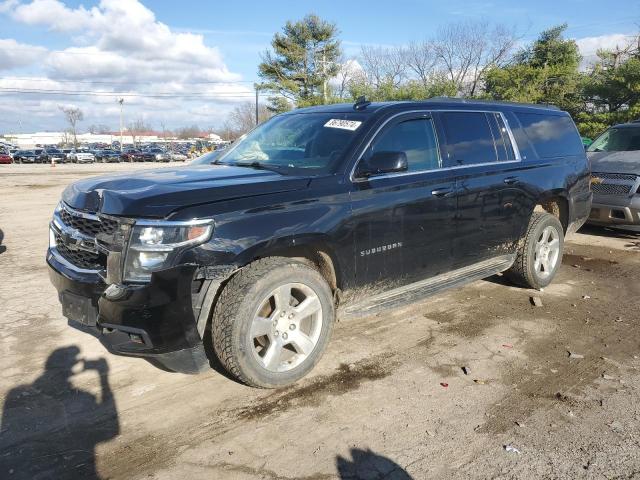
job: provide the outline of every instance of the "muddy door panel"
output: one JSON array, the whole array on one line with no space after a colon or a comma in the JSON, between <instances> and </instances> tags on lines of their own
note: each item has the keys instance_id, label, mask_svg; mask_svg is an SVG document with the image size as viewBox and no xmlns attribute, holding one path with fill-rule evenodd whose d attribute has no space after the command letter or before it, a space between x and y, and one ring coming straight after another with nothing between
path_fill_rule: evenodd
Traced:
<instances>
[{"instance_id":1,"label":"muddy door panel","mask_svg":"<svg viewBox=\"0 0 640 480\"><path fill-rule=\"evenodd\" d=\"M356 275L359 284L377 284L385 280L383 288L400 285L448 271L452 262L452 243L455 229L454 220L456 203L454 189L455 185L446 172L430 172L420 174L373 179L355 184L351 194L356 245Z\"/></svg>"}]
</instances>

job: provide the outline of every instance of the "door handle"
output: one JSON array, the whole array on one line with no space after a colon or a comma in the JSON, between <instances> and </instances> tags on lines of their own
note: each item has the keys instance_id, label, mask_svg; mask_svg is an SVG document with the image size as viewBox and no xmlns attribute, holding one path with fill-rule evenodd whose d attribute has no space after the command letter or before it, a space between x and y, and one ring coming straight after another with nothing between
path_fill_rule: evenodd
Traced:
<instances>
[{"instance_id":1,"label":"door handle","mask_svg":"<svg viewBox=\"0 0 640 480\"><path fill-rule=\"evenodd\" d=\"M510 185L514 185L519 183L519 181L518 177L514 177L506 177L503 181L505 184Z\"/></svg>"},{"instance_id":2,"label":"door handle","mask_svg":"<svg viewBox=\"0 0 640 480\"><path fill-rule=\"evenodd\" d=\"M431 195L437 197L445 197L449 196L453 193L453 189L435 189L437 190L432 190Z\"/></svg>"}]
</instances>

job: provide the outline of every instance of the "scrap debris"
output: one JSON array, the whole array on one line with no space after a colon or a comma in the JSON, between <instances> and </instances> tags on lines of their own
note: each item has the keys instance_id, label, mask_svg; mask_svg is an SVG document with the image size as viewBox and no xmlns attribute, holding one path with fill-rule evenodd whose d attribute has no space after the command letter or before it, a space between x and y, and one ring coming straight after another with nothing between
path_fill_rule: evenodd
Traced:
<instances>
[{"instance_id":1,"label":"scrap debris","mask_svg":"<svg viewBox=\"0 0 640 480\"><path fill-rule=\"evenodd\" d=\"M575 353L570 351L567 353L569 354L569 358L576 359L584 359L584 355Z\"/></svg>"},{"instance_id":2,"label":"scrap debris","mask_svg":"<svg viewBox=\"0 0 640 480\"><path fill-rule=\"evenodd\" d=\"M538 296L532 296L531 295L530 300L533 306L538 307L543 307L543 303L540 297Z\"/></svg>"},{"instance_id":3,"label":"scrap debris","mask_svg":"<svg viewBox=\"0 0 640 480\"><path fill-rule=\"evenodd\" d=\"M511 445L504 445L503 447L506 452L512 453L521 454L520 450L517 448Z\"/></svg>"}]
</instances>

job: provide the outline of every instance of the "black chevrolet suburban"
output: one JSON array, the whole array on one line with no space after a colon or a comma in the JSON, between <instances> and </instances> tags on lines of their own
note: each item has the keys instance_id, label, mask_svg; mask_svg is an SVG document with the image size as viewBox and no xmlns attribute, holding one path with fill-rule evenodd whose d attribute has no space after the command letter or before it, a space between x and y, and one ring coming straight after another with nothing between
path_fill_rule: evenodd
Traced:
<instances>
[{"instance_id":1,"label":"black chevrolet suburban","mask_svg":"<svg viewBox=\"0 0 640 480\"><path fill-rule=\"evenodd\" d=\"M275 388L295 382L311 370L324 352L337 316L364 315L401 305L434 292L502 272L519 285L539 289L550 283L561 263L564 236L578 229L589 216L591 199L589 166L576 127L568 114L550 107L441 99L418 102L369 103L363 99L353 104L312 107L276 116L240 139L212 163L84 179L67 187L52 217L47 261L64 313L72 325L95 333L112 353L152 358L176 372L195 373L209 366L205 343L230 374L248 385Z\"/></svg>"}]
</instances>

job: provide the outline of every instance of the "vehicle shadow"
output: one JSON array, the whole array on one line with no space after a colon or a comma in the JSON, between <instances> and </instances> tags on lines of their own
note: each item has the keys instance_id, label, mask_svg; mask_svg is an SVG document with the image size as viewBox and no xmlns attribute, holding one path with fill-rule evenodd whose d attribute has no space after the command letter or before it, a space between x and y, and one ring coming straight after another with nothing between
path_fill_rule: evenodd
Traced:
<instances>
[{"instance_id":1,"label":"vehicle shadow","mask_svg":"<svg viewBox=\"0 0 640 480\"><path fill-rule=\"evenodd\" d=\"M634 240L640 240L640 230L636 230L631 227L627 228L621 227L612 228L612 227L589 225L584 225L579 231L579 233L601 237L616 238Z\"/></svg>"},{"instance_id":2,"label":"vehicle shadow","mask_svg":"<svg viewBox=\"0 0 640 480\"><path fill-rule=\"evenodd\" d=\"M398 464L386 457L377 454L369 449L366 450L355 448L350 449L351 460L340 456L336 456L336 465L339 477L342 480L374 479L397 480L412 480L412 477Z\"/></svg>"},{"instance_id":3,"label":"vehicle shadow","mask_svg":"<svg viewBox=\"0 0 640 480\"><path fill-rule=\"evenodd\" d=\"M4 402L0 427L0 478L24 479L41 478L69 478L100 479L96 468L95 449L98 444L114 438L119 434L119 423L117 409L108 379L108 366L105 359L87 360L80 357L80 349L74 345L53 350L46 361L44 371L33 383L20 385L10 390ZM75 375L86 371L95 371L99 377L100 391L99 397L74 386L72 380Z\"/></svg>"},{"instance_id":4,"label":"vehicle shadow","mask_svg":"<svg viewBox=\"0 0 640 480\"><path fill-rule=\"evenodd\" d=\"M4 239L4 234L1 228L0 230L0 254L4 253L6 250L7 249L6 246L2 245L2 243Z\"/></svg>"}]
</instances>

